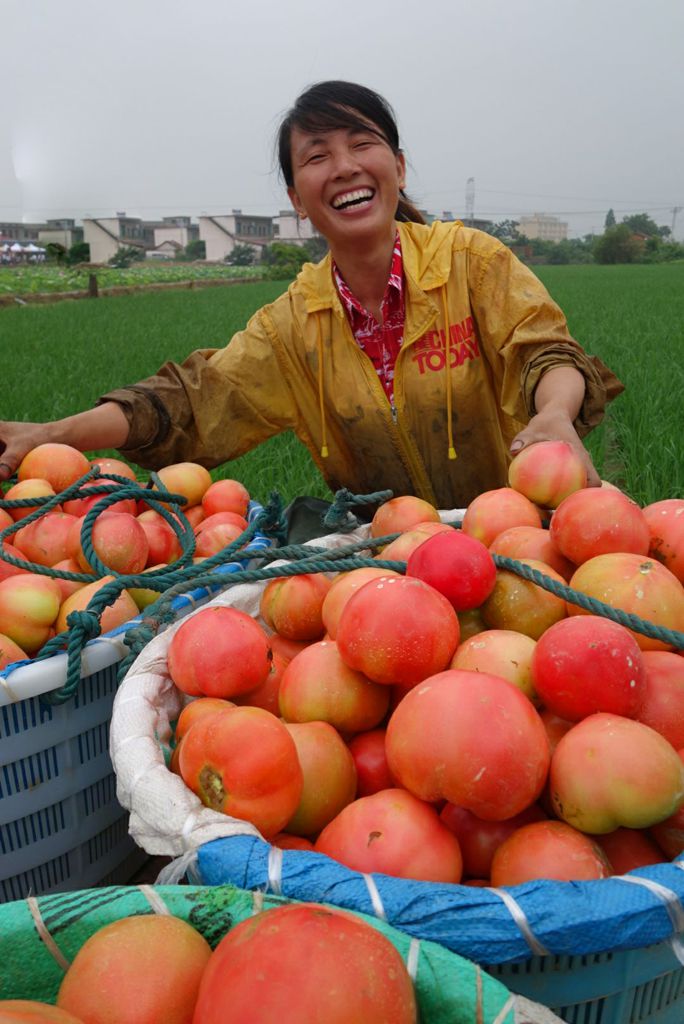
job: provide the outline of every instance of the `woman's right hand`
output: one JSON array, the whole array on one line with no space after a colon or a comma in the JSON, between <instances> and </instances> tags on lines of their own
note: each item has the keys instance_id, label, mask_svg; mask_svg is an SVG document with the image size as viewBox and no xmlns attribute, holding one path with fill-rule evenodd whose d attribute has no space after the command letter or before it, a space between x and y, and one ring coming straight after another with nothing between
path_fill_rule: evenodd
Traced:
<instances>
[{"instance_id":1,"label":"woman's right hand","mask_svg":"<svg viewBox=\"0 0 684 1024\"><path fill-rule=\"evenodd\" d=\"M0 481L5 481L13 475L26 454L33 448L50 440L50 424L23 422L0 421Z\"/></svg>"}]
</instances>

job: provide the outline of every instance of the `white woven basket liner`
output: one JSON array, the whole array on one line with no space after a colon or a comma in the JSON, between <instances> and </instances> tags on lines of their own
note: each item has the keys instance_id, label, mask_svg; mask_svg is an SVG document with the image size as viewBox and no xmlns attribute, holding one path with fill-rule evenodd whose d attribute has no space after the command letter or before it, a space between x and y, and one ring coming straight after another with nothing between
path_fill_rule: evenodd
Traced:
<instances>
[{"instance_id":1,"label":"white woven basket liner","mask_svg":"<svg viewBox=\"0 0 684 1024\"><path fill-rule=\"evenodd\" d=\"M267 581L233 585L199 609L165 630L150 642L133 664L119 688L114 703L110 737L110 751L117 781L117 797L122 806L130 812L129 832L139 846L152 855L178 856L211 840L238 834L260 835L255 827L205 807L181 779L166 768L160 743L168 743L171 734L170 722L176 719L187 699L173 684L167 672L167 652L173 635L191 616L211 606L230 606L246 612L264 624L258 615L260 598ZM347 534L333 534L308 543L333 550L369 537L369 528L365 526Z\"/></svg>"}]
</instances>

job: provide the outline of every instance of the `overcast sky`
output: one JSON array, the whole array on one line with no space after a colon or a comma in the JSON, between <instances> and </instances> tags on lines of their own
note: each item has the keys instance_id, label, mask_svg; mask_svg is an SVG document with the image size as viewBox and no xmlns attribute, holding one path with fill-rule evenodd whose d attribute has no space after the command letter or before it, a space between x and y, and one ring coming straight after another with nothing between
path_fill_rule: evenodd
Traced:
<instances>
[{"instance_id":1,"label":"overcast sky","mask_svg":"<svg viewBox=\"0 0 684 1024\"><path fill-rule=\"evenodd\" d=\"M475 215L498 220L534 211L554 213L568 222L571 237L601 230L609 206L618 217L645 210L660 224L672 225L674 206L684 206L684 4L681 0L425 0L420 5L395 0L0 0L0 220L40 221L61 216L107 216L122 211L149 219L174 214L275 213L288 203L274 166L273 139L280 117L305 86L328 77L360 81L382 92L395 108L409 165L408 190L418 205L438 215L445 209L464 215L466 179L475 181ZM678 215L675 235L684 239L684 209Z\"/></svg>"}]
</instances>

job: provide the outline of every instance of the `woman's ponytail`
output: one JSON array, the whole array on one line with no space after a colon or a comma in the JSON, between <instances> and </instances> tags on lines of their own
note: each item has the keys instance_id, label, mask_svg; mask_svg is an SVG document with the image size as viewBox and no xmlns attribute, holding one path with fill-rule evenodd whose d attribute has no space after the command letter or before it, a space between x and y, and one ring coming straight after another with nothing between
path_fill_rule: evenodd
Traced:
<instances>
[{"instance_id":1,"label":"woman's ponytail","mask_svg":"<svg viewBox=\"0 0 684 1024\"><path fill-rule=\"evenodd\" d=\"M412 222L422 224L426 223L425 219L418 209L411 203L403 190L401 190L395 218L398 222Z\"/></svg>"}]
</instances>

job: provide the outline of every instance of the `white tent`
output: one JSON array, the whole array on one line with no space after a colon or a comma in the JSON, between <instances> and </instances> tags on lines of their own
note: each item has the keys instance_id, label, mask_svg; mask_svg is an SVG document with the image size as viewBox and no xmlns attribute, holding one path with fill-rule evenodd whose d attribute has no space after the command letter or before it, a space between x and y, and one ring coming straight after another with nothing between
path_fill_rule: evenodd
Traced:
<instances>
[{"instance_id":1,"label":"white tent","mask_svg":"<svg viewBox=\"0 0 684 1024\"><path fill-rule=\"evenodd\" d=\"M10 248L10 251L17 253L20 253L24 251L24 247L19 243L15 241Z\"/></svg>"},{"instance_id":2,"label":"white tent","mask_svg":"<svg viewBox=\"0 0 684 1024\"><path fill-rule=\"evenodd\" d=\"M24 247L24 251L30 253L39 253L44 252L46 250L36 245L32 242L31 242Z\"/></svg>"}]
</instances>

